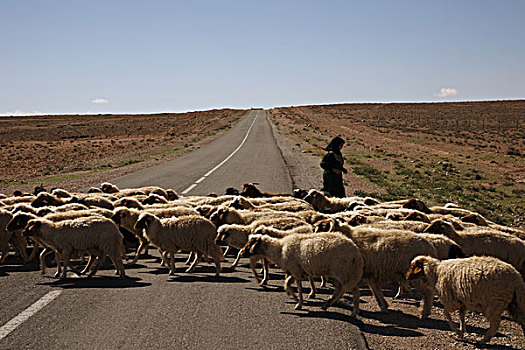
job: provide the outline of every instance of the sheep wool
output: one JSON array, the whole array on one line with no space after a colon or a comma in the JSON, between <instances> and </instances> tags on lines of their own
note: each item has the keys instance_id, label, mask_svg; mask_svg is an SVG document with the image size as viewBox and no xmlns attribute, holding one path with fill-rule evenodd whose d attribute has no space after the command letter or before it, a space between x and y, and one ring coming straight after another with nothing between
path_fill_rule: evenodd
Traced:
<instances>
[{"instance_id":1,"label":"sheep wool","mask_svg":"<svg viewBox=\"0 0 525 350\"><path fill-rule=\"evenodd\" d=\"M412 262L407 275L407 279L419 279L436 293L444 307L444 312L450 326L460 338L465 334L465 312L471 310L483 313L490 323L489 327L481 343L487 343L497 332L503 311L508 310L512 319L519 323L525 333L525 283L516 269L509 264L495 258L485 256L441 261L428 256L418 256ZM459 330L453 321L450 314L459 309L460 326Z\"/></svg>"}]
</instances>

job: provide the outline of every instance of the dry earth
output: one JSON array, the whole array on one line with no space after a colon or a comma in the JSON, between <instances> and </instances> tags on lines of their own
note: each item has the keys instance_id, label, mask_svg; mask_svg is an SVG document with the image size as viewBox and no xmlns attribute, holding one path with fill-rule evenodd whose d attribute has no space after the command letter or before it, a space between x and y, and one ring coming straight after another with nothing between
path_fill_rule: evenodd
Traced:
<instances>
[{"instance_id":1,"label":"dry earth","mask_svg":"<svg viewBox=\"0 0 525 350\"><path fill-rule=\"evenodd\" d=\"M50 128L54 121L41 117L26 120L26 126L19 126L18 135L8 131L0 132L1 160L10 171L4 172L2 186L0 192L9 193L16 189L31 191L35 185L43 181L48 185L74 190L104 181L108 178L125 174L175 158L216 137L242 116L244 111L205 111L185 117L183 124L169 124L179 115L150 116L141 120L137 118L132 123L142 123L147 121L147 125L160 125L159 129L148 132L144 125L128 129L126 133L119 136L109 133L104 140L97 139L107 132L107 128L87 128L99 131L79 137L50 141L45 138L46 132L39 135L30 133L39 128ZM481 338L488 325L482 315L470 312L467 317L467 334L464 340L454 340L437 301L429 320L423 321L418 320L418 303L412 298L391 303L391 313L382 314L365 287L362 291L362 313L355 322L361 329L371 349L477 349L476 341ZM305 108L305 114L298 114L309 119L292 121L296 116L295 112L272 111L271 119L275 122L274 133L289 168L295 188L321 188L320 158L323 153L322 148L333 134L349 135L355 142L347 142L346 148L375 149L371 143L381 137L381 145L398 148L396 152L405 152L405 146L392 139L393 146L389 144L391 134L385 135L377 127L377 132L366 134L371 130L355 122L351 130L343 128L339 119L327 116L317 119ZM18 172L25 168L15 166L17 157L31 157L26 168L43 161L54 166L52 158L41 158L37 153L50 147L50 153L61 151L62 147L66 147L69 154L79 143L111 147L108 152L77 152L66 159L61 172L51 167L48 177L43 179L37 172L22 178ZM486 349L525 349L525 338L520 327L505 316L498 332ZM356 191L371 193L385 193L385 189L361 176L351 172L345 177L347 194L351 195ZM118 116L119 122L114 121L114 116L84 120L79 116L74 116L75 123L95 125L106 119L113 124L113 129L127 120L124 116ZM69 161L76 160L80 165L93 160L94 154L102 154L101 161L93 163L88 170L66 168ZM506 174L513 173L513 169L521 169L522 163L508 165L504 170ZM155 142L147 139L169 141L170 137L178 145ZM0 125L7 126L11 119L0 118ZM523 142L520 138L516 144L523 154ZM390 290L385 293L389 302L394 293ZM166 122L164 130L158 120L164 118ZM166 148L177 151L166 155ZM378 162L378 166L386 167L387 162ZM98 168L108 162L111 167ZM426 150L436 150L433 145ZM51 142L52 147L46 146L46 142ZM71 118L63 122L71 124ZM199 122L192 123L194 116ZM301 131L308 133L306 137Z\"/></svg>"}]
</instances>

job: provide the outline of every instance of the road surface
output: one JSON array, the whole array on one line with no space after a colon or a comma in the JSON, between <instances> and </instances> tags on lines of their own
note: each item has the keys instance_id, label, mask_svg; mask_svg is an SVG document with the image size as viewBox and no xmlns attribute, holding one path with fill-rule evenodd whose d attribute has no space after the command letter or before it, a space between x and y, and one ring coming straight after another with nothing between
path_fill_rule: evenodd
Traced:
<instances>
[{"instance_id":1,"label":"road surface","mask_svg":"<svg viewBox=\"0 0 525 350\"><path fill-rule=\"evenodd\" d=\"M294 311L294 304L283 291L283 274L274 268L268 288L263 289L256 284L244 258L236 272L228 269L234 258L230 257L224 263L221 277L214 277L214 266L204 262L191 274L183 273L185 255L179 254L177 261L177 276L167 276L167 268L161 268L157 257L139 260L139 265L127 268L128 279L117 279L110 268L99 271L93 279L71 277L63 283L51 278L53 267L45 278L41 276L36 265L26 267L18 265L11 256L7 265L0 267L0 349L155 349L159 348L200 349L366 349L366 343L359 329L360 321L350 318L351 303L345 300L327 311L321 311L320 304L329 297L330 290L322 290L317 299L306 302L306 310ZM239 187L245 182L258 182L264 191L291 191L291 183L287 170L274 139L265 111L255 110L250 112L224 135L207 145L179 159L120 178L107 180L122 188L149 185L158 185L191 195L200 195L213 191L221 193L229 186Z\"/></svg>"}]
</instances>

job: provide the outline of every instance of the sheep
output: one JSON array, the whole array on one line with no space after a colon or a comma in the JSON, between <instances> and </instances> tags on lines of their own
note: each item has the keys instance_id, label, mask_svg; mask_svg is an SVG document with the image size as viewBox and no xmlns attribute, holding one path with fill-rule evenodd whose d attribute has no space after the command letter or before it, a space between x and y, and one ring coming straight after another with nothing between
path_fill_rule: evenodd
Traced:
<instances>
[{"instance_id":1,"label":"sheep","mask_svg":"<svg viewBox=\"0 0 525 350\"><path fill-rule=\"evenodd\" d=\"M26 263L29 260L26 251L26 243L24 238L17 233L7 230L8 223L13 219L13 213L2 209L0 209L0 250L2 254L0 260L0 264L3 264L9 252L10 243Z\"/></svg>"},{"instance_id":2,"label":"sheep","mask_svg":"<svg viewBox=\"0 0 525 350\"><path fill-rule=\"evenodd\" d=\"M30 203L37 197L33 195L28 195L26 196L21 196L23 197L17 196L7 197L2 199L3 206L4 205L11 205L19 203Z\"/></svg>"},{"instance_id":3,"label":"sheep","mask_svg":"<svg viewBox=\"0 0 525 350\"><path fill-rule=\"evenodd\" d=\"M181 207L177 207L162 209L151 209L143 211L124 207L117 207L114 211L111 217L116 224L126 229L135 235L139 240L139 245L132 263L133 264L137 263L139 257L142 252L143 251L148 248L149 243L146 237L142 233L141 231L137 231L134 227L139 217L142 212L148 212L160 218L169 218L179 216L198 215L197 211L191 208Z\"/></svg>"},{"instance_id":4,"label":"sheep","mask_svg":"<svg viewBox=\"0 0 525 350\"><path fill-rule=\"evenodd\" d=\"M364 260L363 278L370 287L375 298L382 311L386 312L389 306L381 290L382 286L394 282L407 289L408 285L405 275L410 263L415 256L422 255L437 256L436 250L432 244L423 237L410 231L403 230L381 229L363 226L353 227L340 223L336 220L323 220L314 225L315 231L341 232L352 240L359 248ZM427 291L423 290L423 306L419 317L426 318L430 313L432 297Z\"/></svg>"},{"instance_id":5,"label":"sheep","mask_svg":"<svg viewBox=\"0 0 525 350\"><path fill-rule=\"evenodd\" d=\"M407 274L407 280L417 279L421 281L437 295L444 308L444 313L452 329L459 338L463 337L466 328L465 317L466 312L471 310L483 313L491 325L481 341L482 344L487 343L496 333L499 327L503 311L507 310L513 320L520 324L525 334L525 283L516 269L509 264L496 258L484 256L441 261L428 256L419 256L414 258ZM460 326L459 330L452 320L450 313L459 310Z\"/></svg>"},{"instance_id":6,"label":"sheep","mask_svg":"<svg viewBox=\"0 0 525 350\"><path fill-rule=\"evenodd\" d=\"M282 216L282 212L272 211L262 211L258 212L235 210L237 209L221 206L210 216L210 220L218 227L224 224L248 224L259 219L268 218L274 218L280 216Z\"/></svg>"},{"instance_id":7,"label":"sheep","mask_svg":"<svg viewBox=\"0 0 525 350\"><path fill-rule=\"evenodd\" d=\"M64 189L56 188L49 192L49 193L57 197L64 198L69 198L73 197L73 195ZM41 192L48 192L44 190L37 193L34 194L36 195Z\"/></svg>"},{"instance_id":8,"label":"sheep","mask_svg":"<svg viewBox=\"0 0 525 350\"><path fill-rule=\"evenodd\" d=\"M290 194L261 192L253 183L244 183L243 188L239 194L242 196L247 197L267 197L286 196L291 196Z\"/></svg>"},{"instance_id":9,"label":"sheep","mask_svg":"<svg viewBox=\"0 0 525 350\"><path fill-rule=\"evenodd\" d=\"M362 226L378 228L387 229L397 229L408 230L413 232L420 233L426 229L428 225L427 223L412 221L396 221L386 220L382 219L384 220L371 223L367 223L361 224Z\"/></svg>"},{"instance_id":10,"label":"sheep","mask_svg":"<svg viewBox=\"0 0 525 350\"><path fill-rule=\"evenodd\" d=\"M254 235L265 235L276 238L282 238L289 235L294 234L300 234L313 233L312 225L307 225L299 226L285 230L267 226L263 225L256 228L253 232ZM263 279L261 280L255 268L256 262L261 260L253 255L250 259L250 268L257 282L262 286L266 285L268 281L270 276L269 271L270 264L264 257L262 260L262 265ZM311 286L311 291L308 297L311 298L315 298L316 290L313 280L309 277L310 282ZM243 253L241 249L239 252L239 257L241 257Z\"/></svg>"},{"instance_id":11,"label":"sheep","mask_svg":"<svg viewBox=\"0 0 525 350\"><path fill-rule=\"evenodd\" d=\"M204 197L200 196L191 198L188 198L184 197L187 202L190 203L195 206L206 205L221 205L226 203L230 203L237 196L229 195L222 195L224 196L214 197Z\"/></svg>"},{"instance_id":12,"label":"sheep","mask_svg":"<svg viewBox=\"0 0 525 350\"><path fill-rule=\"evenodd\" d=\"M313 207L309 204L303 201L294 200L281 203L271 203L258 205L254 205L251 201L243 197L239 196L232 201L229 206L237 209L260 210L269 209L274 210L296 212L298 211L313 210Z\"/></svg>"},{"instance_id":13,"label":"sheep","mask_svg":"<svg viewBox=\"0 0 525 350\"><path fill-rule=\"evenodd\" d=\"M98 216L92 216L56 222L53 222L42 218L30 220L22 233L26 237L34 237L53 249L57 255L63 260L63 267L61 279L65 279L67 275L67 269L69 265L69 259L72 253L89 251L98 255L97 262L89 274L89 278L96 273L100 259L109 256L121 278L125 278L125 272L121 257L123 250L123 238L114 222L109 219ZM92 267L92 258L83 272L85 272Z\"/></svg>"},{"instance_id":14,"label":"sheep","mask_svg":"<svg viewBox=\"0 0 525 350\"><path fill-rule=\"evenodd\" d=\"M495 257L512 265L525 277L525 241L522 240L510 234L485 229L481 227L473 229L466 229L462 231L456 231L451 223L441 220L434 220L423 232L442 234L453 240L460 245L467 256L476 255L485 255Z\"/></svg>"},{"instance_id":15,"label":"sheep","mask_svg":"<svg viewBox=\"0 0 525 350\"><path fill-rule=\"evenodd\" d=\"M55 207L56 206L43 207L39 207L40 209L44 208L48 208L57 213L60 212L82 211L90 209L86 206L86 205L78 203L69 203L67 204L62 205Z\"/></svg>"},{"instance_id":16,"label":"sheep","mask_svg":"<svg viewBox=\"0 0 525 350\"><path fill-rule=\"evenodd\" d=\"M70 220L83 217L99 216L109 218L113 213L109 210L101 209L96 209L81 211L77 211L62 213L51 213L44 216L43 218L50 221L55 222L66 220ZM20 212L15 215L12 218L8 223L6 229L14 234L25 228L30 220L34 219L38 219L38 216L25 212ZM43 276L46 272L45 257L53 250L43 242L38 240L38 238L33 237L33 241L45 247L44 248L39 257L41 269L41 273ZM27 261L31 261L36 253L37 248L36 244L33 251ZM56 276L60 275L60 265L58 260L57 265L58 268Z\"/></svg>"},{"instance_id":17,"label":"sheep","mask_svg":"<svg viewBox=\"0 0 525 350\"><path fill-rule=\"evenodd\" d=\"M459 208L450 207L446 207L432 206L434 207L430 207L431 212L435 214L448 215L452 215L456 217L463 217L472 214L472 212L471 211Z\"/></svg>"},{"instance_id":18,"label":"sheep","mask_svg":"<svg viewBox=\"0 0 525 350\"><path fill-rule=\"evenodd\" d=\"M168 200L164 197L154 193L150 193L142 202L142 204L147 205L151 205L157 203L164 204L168 203Z\"/></svg>"},{"instance_id":19,"label":"sheep","mask_svg":"<svg viewBox=\"0 0 525 350\"><path fill-rule=\"evenodd\" d=\"M313 189L308 192L308 193L304 200L309 203L313 206L315 210L327 213L334 213L343 211L348 210L349 207L353 202L363 200L363 198L356 197L336 198L330 198L326 197L323 193L317 190Z\"/></svg>"},{"instance_id":20,"label":"sheep","mask_svg":"<svg viewBox=\"0 0 525 350\"><path fill-rule=\"evenodd\" d=\"M327 276L334 280L335 286L334 295L321 307L325 310L338 300L345 292L353 290L354 296L354 308L352 313L354 317L358 311L355 306L359 303L355 300L358 293L358 284L363 274L363 259L356 245L349 239L339 233L313 233L301 235L290 235L280 239L264 235L252 235L243 249L244 255L248 257L253 256L262 256L274 263L289 274L285 281L285 287L287 294L292 296L297 303L295 309L301 309L303 305L302 284L303 277L307 276L312 277ZM299 297L292 291L291 285L295 279Z\"/></svg>"},{"instance_id":21,"label":"sheep","mask_svg":"<svg viewBox=\"0 0 525 350\"><path fill-rule=\"evenodd\" d=\"M230 224L223 225L218 229L217 233L216 244L225 245L229 246L225 254L226 255L230 247L241 249L246 243L250 234L254 233L257 228L263 225L270 227L286 230L292 230L300 226L304 233L304 229L312 232L312 227L300 219L292 218L276 218L278 219L257 220L248 225ZM234 262L232 264L230 268L235 269L241 256L239 253Z\"/></svg>"},{"instance_id":22,"label":"sheep","mask_svg":"<svg viewBox=\"0 0 525 350\"><path fill-rule=\"evenodd\" d=\"M106 209L111 210L115 209L114 208L113 202L106 198L101 196L87 196L79 200L79 203L86 205L88 207L97 207Z\"/></svg>"},{"instance_id":23,"label":"sheep","mask_svg":"<svg viewBox=\"0 0 525 350\"><path fill-rule=\"evenodd\" d=\"M214 260L216 268L216 276L220 276L221 267L221 263L224 259L221 249L214 241L216 236L216 229L211 221L200 216L185 216L177 218L161 219L154 215L149 213L141 213L135 226L136 230L143 230L151 244L170 254L169 273L172 276L175 272L174 254L180 250L188 250L197 253L195 259L186 272L192 272L200 261L203 254L209 256Z\"/></svg>"},{"instance_id":24,"label":"sheep","mask_svg":"<svg viewBox=\"0 0 525 350\"><path fill-rule=\"evenodd\" d=\"M432 212L430 209L424 202L420 200L415 198L411 198L404 203L402 204L402 208L411 209L413 209L426 214L431 214Z\"/></svg>"},{"instance_id":25,"label":"sheep","mask_svg":"<svg viewBox=\"0 0 525 350\"><path fill-rule=\"evenodd\" d=\"M135 194L143 194L147 195L152 194L156 194L161 196L167 198L169 197L168 193L163 188L156 186L147 186L138 188L134 188L121 190L115 185L108 182L100 184L100 190L105 193L109 193L113 194L117 196L127 196ZM169 196L173 197L173 193Z\"/></svg>"}]
</instances>

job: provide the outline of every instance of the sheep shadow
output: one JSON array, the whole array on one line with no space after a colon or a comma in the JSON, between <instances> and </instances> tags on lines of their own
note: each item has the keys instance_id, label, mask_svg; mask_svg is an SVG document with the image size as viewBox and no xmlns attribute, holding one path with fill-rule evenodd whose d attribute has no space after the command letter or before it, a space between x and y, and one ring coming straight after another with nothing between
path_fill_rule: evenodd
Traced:
<instances>
[{"instance_id":1,"label":"sheep shadow","mask_svg":"<svg viewBox=\"0 0 525 350\"><path fill-rule=\"evenodd\" d=\"M466 339L457 339L456 337L455 341L474 346L477 349L482 349L503 350L516 350L520 348L516 348L509 346L501 344L480 344L480 342L476 340ZM500 335L499 331L492 339L493 340L494 340L494 338L501 336Z\"/></svg>"},{"instance_id":2,"label":"sheep shadow","mask_svg":"<svg viewBox=\"0 0 525 350\"><path fill-rule=\"evenodd\" d=\"M170 278L167 282L176 282L189 283L200 282L223 283L247 283L250 281L239 277L223 276L224 275L218 276L213 275L215 274L209 275L203 275L189 274L187 275L175 275Z\"/></svg>"},{"instance_id":3,"label":"sheep shadow","mask_svg":"<svg viewBox=\"0 0 525 350\"><path fill-rule=\"evenodd\" d=\"M116 276L112 277L108 276L96 276L91 278L83 277L68 278L64 280L57 280L55 279L51 282L38 283L37 285L43 285L63 288L64 289L90 289L94 288L103 289L123 289L152 286L152 283L142 282L140 278L130 277L120 278Z\"/></svg>"},{"instance_id":4,"label":"sheep shadow","mask_svg":"<svg viewBox=\"0 0 525 350\"><path fill-rule=\"evenodd\" d=\"M289 312L281 312L281 314L294 316L301 318L321 318L344 322L357 326L361 332L377 334L384 336L413 337L423 336L424 334L414 330L400 328L393 325L378 326L367 324L357 318L335 311L328 311L306 310L305 311Z\"/></svg>"}]
</instances>

